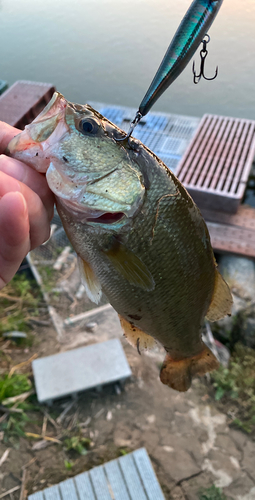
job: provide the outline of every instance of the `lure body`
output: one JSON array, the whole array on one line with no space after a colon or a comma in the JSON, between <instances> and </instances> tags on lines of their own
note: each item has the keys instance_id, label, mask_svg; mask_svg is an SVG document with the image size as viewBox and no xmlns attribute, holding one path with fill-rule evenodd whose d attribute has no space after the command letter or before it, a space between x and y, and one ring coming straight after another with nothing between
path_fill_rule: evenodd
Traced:
<instances>
[{"instance_id":1,"label":"lure body","mask_svg":"<svg viewBox=\"0 0 255 500\"><path fill-rule=\"evenodd\" d=\"M182 72L191 59L215 18L222 4L223 0L194 0L182 21L172 41L169 46L165 55L151 84L139 107L139 113L143 116L147 114L150 109L157 100Z\"/></svg>"}]
</instances>

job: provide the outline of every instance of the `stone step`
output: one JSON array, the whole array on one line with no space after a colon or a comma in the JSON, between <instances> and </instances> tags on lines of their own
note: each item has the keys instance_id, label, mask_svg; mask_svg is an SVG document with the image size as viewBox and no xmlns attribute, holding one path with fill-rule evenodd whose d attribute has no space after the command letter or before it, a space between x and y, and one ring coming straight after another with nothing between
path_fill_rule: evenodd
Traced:
<instances>
[{"instance_id":1,"label":"stone step","mask_svg":"<svg viewBox=\"0 0 255 500\"><path fill-rule=\"evenodd\" d=\"M51 403L54 399L70 395L75 395L79 392L124 380L131 376L131 371L123 349L119 339L113 339L108 341L94 344L65 352L34 360L32 365L38 401L41 403L46 402Z\"/></svg>"}]
</instances>

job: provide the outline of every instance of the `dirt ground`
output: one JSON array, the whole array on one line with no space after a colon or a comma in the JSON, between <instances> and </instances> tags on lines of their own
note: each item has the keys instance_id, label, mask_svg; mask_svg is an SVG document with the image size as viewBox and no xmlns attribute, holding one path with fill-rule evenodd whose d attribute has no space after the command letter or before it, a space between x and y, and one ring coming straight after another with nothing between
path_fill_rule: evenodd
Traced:
<instances>
[{"instance_id":1,"label":"dirt ground","mask_svg":"<svg viewBox=\"0 0 255 500\"><path fill-rule=\"evenodd\" d=\"M185 500L194 500L199 498L199 491L214 484L223 490L227 498L239 500L253 500L255 496L255 443L245 434L229 427L230 417L218 411L212 398L210 382L206 378L194 380L192 388L186 393L180 394L162 385L159 379L159 364L163 357L161 352L151 355L145 354L141 356L121 337L120 330L109 326L113 320L108 313L97 333L94 341L102 340L116 336L120 338L133 374L123 387L114 385L106 387L100 392L94 390L83 393L75 400L68 398L56 401L50 407L41 405L39 411L29 413L32 422L28 422L25 431L58 439L60 444L46 442L47 447L36 450L35 445L39 441L32 438L20 438L18 443L5 443L0 440L0 459L9 447L8 457L0 467L0 499L8 490L21 486L23 480L24 498L33 493L123 454L141 447L146 447L166 499ZM11 365L15 365L30 358L34 353L40 357L93 342L93 334L87 335L73 330L60 342L56 340L56 333L52 326L35 328L33 346L29 348L9 347L5 353L11 357ZM90 442L88 454L82 455L73 450L67 450L64 444L65 439L78 435L87 438ZM21 489L18 489L4 498L16 500L21 498ZM107 336L99 334L102 329L111 333ZM8 362L3 360L1 368ZM61 415L61 422L57 419Z\"/></svg>"}]
</instances>

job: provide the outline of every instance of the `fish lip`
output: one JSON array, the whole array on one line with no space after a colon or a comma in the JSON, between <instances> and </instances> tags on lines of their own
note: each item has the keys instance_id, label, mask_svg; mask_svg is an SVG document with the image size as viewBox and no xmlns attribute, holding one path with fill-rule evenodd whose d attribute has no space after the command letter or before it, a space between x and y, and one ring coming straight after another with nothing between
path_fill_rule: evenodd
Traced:
<instances>
[{"instance_id":1,"label":"fish lip","mask_svg":"<svg viewBox=\"0 0 255 500\"><path fill-rule=\"evenodd\" d=\"M102 210L91 209L88 207L81 207L77 202L68 200L58 197L57 203L61 206L62 210L70 215L70 211L80 222L93 226L97 224L108 226L113 226L120 223L122 220L127 219L127 215L123 212L118 211L116 212L109 212ZM105 222L98 220L103 216L107 215L107 214L115 215L118 220L114 220L113 222ZM117 214L119 214L122 213L122 217L117 217Z\"/></svg>"}]
</instances>

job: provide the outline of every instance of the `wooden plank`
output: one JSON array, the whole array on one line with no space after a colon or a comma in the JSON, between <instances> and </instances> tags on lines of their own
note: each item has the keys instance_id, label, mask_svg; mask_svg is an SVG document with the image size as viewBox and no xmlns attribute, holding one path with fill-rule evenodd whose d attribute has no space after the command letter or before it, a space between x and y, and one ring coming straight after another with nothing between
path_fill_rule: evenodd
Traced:
<instances>
[{"instance_id":1,"label":"wooden plank","mask_svg":"<svg viewBox=\"0 0 255 500\"><path fill-rule=\"evenodd\" d=\"M37 492L32 495L29 495L28 498L28 500L44 500L43 492Z\"/></svg>"},{"instance_id":2,"label":"wooden plank","mask_svg":"<svg viewBox=\"0 0 255 500\"><path fill-rule=\"evenodd\" d=\"M59 485L54 485L54 486L47 488L43 491L44 497L45 500L62 500L58 486ZM34 496L32 494L31 499L32 500L34 500Z\"/></svg>"},{"instance_id":3,"label":"wooden plank","mask_svg":"<svg viewBox=\"0 0 255 500\"><path fill-rule=\"evenodd\" d=\"M61 493L61 496L62 500L79 500L73 479L67 479L59 484L59 488Z\"/></svg>"},{"instance_id":4,"label":"wooden plank","mask_svg":"<svg viewBox=\"0 0 255 500\"><path fill-rule=\"evenodd\" d=\"M93 486L96 496L97 500L113 500L114 497L113 497L110 484L107 480L104 470L103 466L99 466L92 469L89 473Z\"/></svg>"},{"instance_id":5,"label":"wooden plank","mask_svg":"<svg viewBox=\"0 0 255 500\"><path fill-rule=\"evenodd\" d=\"M130 500L130 497L127 488L127 486L124 480L124 477L121 471L119 463L117 460L112 460L104 465L104 467L108 480L111 485L112 491L114 496L114 500Z\"/></svg>"},{"instance_id":6,"label":"wooden plank","mask_svg":"<svg viewBox=\"0 0 255 500\"><path fill-rule=\"evenodd\" d=\"M133 457L139 472L147 495L149 500L164 500L164 497L162 491L158 482L154 471L152 468L151 463L149 457L145 448L141 448L133 452Z\"/></svg>"},{"instance_id":7,"label":"wooden plank","mask_svg":"<svg viewBox=\"0 0 255 500\"><path fill-rule=\"evenodd\" d=\"M92 487L92 484L90 480L89 473L82 473L73 478L79 495L79 500L96 500Z\"/></svg>"},{"instance_id":8,"label":"wooden plank","mask_svg":"<svg viewBox=\"0 0 255 500\"><path fill-rule=\"evenodd\" d=\"M52 84L19 80L16 82L0 96L0 120L1 120L13 126L20 128L24 128L26 124L30 123L42 110L50 100L56 88Z\"/></svg>"},{"instance_id":9,"label":"wooden plank","mask_svg":"<svg viewBox=\"0 0 255 500\"><path fill-rule=\"evenodd\" d=\"M133 457L132 454L127 454L129 455L124 456L119 459L119 463L122 471L122 473L125 479L131 500L149 500L144 490L144 488Z\"/></svg>"},{"instance_id":10,"label":"wooden plank","mask_svg":"<svg viewBox=\"0 0 255 500\"><path fill-rule=\"evenodd\" d=\"M207 209L203 208L201 210L202 215L207 222L212 222L234 226L248 229L255 230L255 209L246 205L240 205L236 214L232 214L225 212Z\"/></svg>"},{"instance_id":11,"label":"wooden plank","mask_svg":"<svg viewBox=\"0 0 255 500\"><path fill-rule=\"evenodd\" d=\"M207 222L207 226L210 234L212 246L215 251L224 252L228 252L245 256L255 258L255 231L250 230L245 228L241 229L242 228L217 223Z\"/></svg>"}]
</instances>

